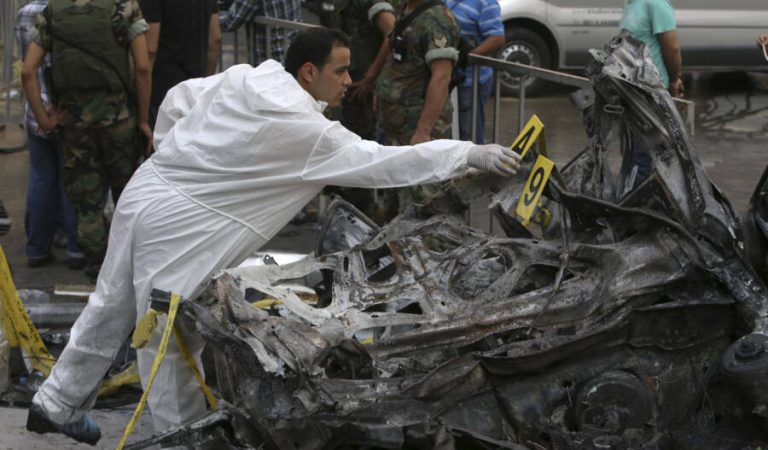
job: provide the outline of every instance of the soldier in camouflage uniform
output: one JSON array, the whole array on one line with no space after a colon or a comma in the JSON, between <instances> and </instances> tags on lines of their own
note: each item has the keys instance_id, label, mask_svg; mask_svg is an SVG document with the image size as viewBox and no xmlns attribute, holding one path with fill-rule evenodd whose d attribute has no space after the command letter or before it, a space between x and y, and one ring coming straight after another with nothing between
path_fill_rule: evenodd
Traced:
<instances>
[{"instance_id":1,"label":"soldier in camouflage uniform","mask_svg":"<svg viewBox=\"0 0 768 450\"><path fill-rule=\"evenodd\" d=\"M395 11L391 1L379 2L372 0L347 0L340 6L339 17L340 25L336 27L350 36L351 65L349 71L353 84L348 95L344 99L342 105L342 124L365 139L376 140L376 120L373 108L372 82L376 79L381 68L376 69L375 61L384 43L384 38L391 32L395 22Z\"/></svg>"},{"instance_id":2,"label":"soldier in camouflage uniform","mask_svg":"<svg viewBox=\"0 0 768 450\"><path fill-rule=\"evenodd\" d=\"M377 140L376 118L374 113L372 88L386 58L388 50L385 39L395 25L395 10L390 1L360 0L344 0L326 25L344 31L350 38L351 64L349 71L353 83L340 108L335 108L329 111L329 118L340 121L347 128L367 140ZM372 189L328 186L325 192L339 195L369 216L376 218L377 214Z\"/></svg>"},{"instance_id":3,"label":"soldier in camouflage uniform","mask_svg":"<svg viewBox=\"0 0 768 450\"><path fill-rule=\"evenodd\" d=\"M433 139L450 138L452 119L452 108L448 98L453 67L458 60L459 27L453 15L445 5L441 3L430 7L416 16L400 35L396 36L398 26L389 38L390 55L377 81L376 91L379 125L383 130L384 145L413 145ZM419 186L400 190L400 210L410 203L421 203L435 192L435 187ZM408 0L397 9L398 23L427 0Z\"/></svg>"},{"instance_id":4,"label":"soldier in camouflage uniform","mask_svg":"<svg viewBox=\"0 0 768 450\"><path fill-rule=\"evenodd\" d=\"M108 225L103 213L107 192L111 188L115 203L137 166L153 137L147 121L151 79L145 35L149 27L142 16L137 0L50 0L49 5L39 19L25 61L22 75L24 90L41 130L45 132L58 128L64 149L63 183L67 195L75 207L78 223L78 244L86 257L86 275L95 280L106 250ZM50 86L52 91L54 110L46 110L41 103L37 70L47 53L51 54Z\"/></svg>"}]
</instances>

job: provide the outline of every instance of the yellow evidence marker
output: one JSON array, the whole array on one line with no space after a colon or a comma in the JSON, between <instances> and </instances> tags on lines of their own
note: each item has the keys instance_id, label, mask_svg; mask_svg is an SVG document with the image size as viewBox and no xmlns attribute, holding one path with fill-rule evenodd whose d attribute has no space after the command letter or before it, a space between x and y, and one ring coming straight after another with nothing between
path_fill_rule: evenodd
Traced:
<instances>
[{"instance_id":1,"label":"yellow evidence marker","mask_svg":"<svg viewBox=\"0 0 768 450\"><path fill-rule=\"evenodd\" d=\"M515 212L522 220L523 226L527 226L530 222L532 216L537 209L542 193L554 166L553 161L541 155L538 155L533 167L527 180L521 196L518 202Z\"/></svg>"},{"instance_id":2,"label":"yellow evidence marker","mask_svg":"<svg viewBox=\"0 0 768 450\"><path fill-rule=\"evenodd\" d=\"M533 144L538 140L540 135L543 130L544 126L538 117L534 114L529 120L513 143L511 147L512 150L520 154L521 160L525 157L526 154Z\"/></svg>"},{"instance_id":3,"label":"yellow evidence marker","mask_svg":"<svg viewBox=\"0 0 768 450\"><path fill-rule=\"evenodd\" d=\"M536 214L535 223L547 224L551 215L546 209L539 206L541 195L554 166L554 162L539 153L532 169L516 208L516 214L522 219L522 223L525 227L531 222L531 218ZM510 148L519 153L522 160L535 142L539 141L541 146L540 153L546 153L546 144L542 133L544 126L540 119L534 114L526 124Z\"/></svg>"}]
</instances>

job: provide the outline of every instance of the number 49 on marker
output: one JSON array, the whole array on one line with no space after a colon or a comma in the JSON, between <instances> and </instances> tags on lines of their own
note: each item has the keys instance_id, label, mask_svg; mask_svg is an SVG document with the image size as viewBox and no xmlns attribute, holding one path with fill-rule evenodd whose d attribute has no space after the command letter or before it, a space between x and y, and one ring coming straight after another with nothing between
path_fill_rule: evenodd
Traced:
<instances>
[{"instance_id":1,"label":"number 49 on marker","mask_svg":"<svg viewBox=\"0 0 768 450\"><path fill-rule=\"evenodd\" d=\"M544 126L540 119L534 113L513 143L511 147L512 150L520 154L521 160L523 159L531 147L539 138L543 130Z\"/></svg>"},{"instance_id":2,"label":"number 49 on marker","mask_svg":"<svg viewBox=\"0 0 768 450\"><path fill-rule=\"evenodd\" d=\"M553 161L541 155L538 155L533 167L524 187L523 192L518 202L515 212L522 220L522 225L527 226L530 222L531 218L535 211L554 165Z\"/></svg>"}]
</instances>

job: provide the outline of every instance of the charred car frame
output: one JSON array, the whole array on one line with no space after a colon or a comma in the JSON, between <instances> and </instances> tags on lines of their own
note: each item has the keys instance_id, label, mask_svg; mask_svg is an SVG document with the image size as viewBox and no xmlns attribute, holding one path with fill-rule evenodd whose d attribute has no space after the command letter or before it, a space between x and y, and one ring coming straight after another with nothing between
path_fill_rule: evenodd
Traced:
<instances>
[{"instance_id":1,"label":"charred car frame","mask_svg":"<svg viewBox=\"0 0 768 450\"><path fill-rule=\"evenodd\" d=\"M579 97L591 142L570 164L554 172L546 188L544 205L553 215L547 226L523 228L512 212L526 179L477 176L455 180L442 196L409 211L380 229L343 200L330 206L315 256L286 266L269 265L229 270L215 278L203 297L183 303L182 312L215 350L218 384L226 406L200 422L153 440L197 447L214 438L236 448L316 449L323 448L440 448L583 449L750 448L768 439L768 354L766 289L746 259L740 223L728 201L703 171L675 106L639 43L621 34L604 50L596 51L589 71L594 90ZM462 219L467 204L486 198L505 234L499 237L467 226ZM648 149L654 167L650 177L639 182L628 160L633 138ZM309 279L317 294L308 302L292 285ZM268 310L253 308L251 300L264 297L274 300Z\"/></svg>"}]
</instances>

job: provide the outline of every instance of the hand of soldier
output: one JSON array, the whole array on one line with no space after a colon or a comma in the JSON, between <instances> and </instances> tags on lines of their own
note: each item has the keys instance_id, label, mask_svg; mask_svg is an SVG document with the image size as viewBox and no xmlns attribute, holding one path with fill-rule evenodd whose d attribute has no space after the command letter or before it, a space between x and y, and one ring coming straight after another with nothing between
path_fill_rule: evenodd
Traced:
<instances>
[{"instance_id":1,"label":"hand of soldier","mask_svg":"<svg viewBox=\"0 0 768 450\"><path fill-rule=\"evenodd\" d=\"M43 120L38 120L38 131L46 134L51 132L55 130L58 125L62 122L67 112L58 110L51 108L46 108L46 115L41 119Z\"/></svg>"},{"instance_id":2,"label":"hand of soldier","mask_svg":"<svg viewBox=\"0 0 768 450\"><path fill-rule=\"evenodd\" d=\"M431 133L423 131L419 131L418 128L410 140L410 145L415 145L432 140Z\"/></svg>"},{"instance_id":3,"label":"hand of soldier","mask_svg":"<svg viewBox=\"0 0 768 450\"><path fill-rule=\"evenodd\" d=\"M684 98L684 84L682 80L678 76L678 78L670 82L668 88L670 93L672 97L677 98Z\"/></svg>"},{"instance_id":4,"label":"hand of soldier","mask_svg":"<svg viewBox=\"0 0 768 450\"><path fill-rule=\"evenodd\" d=\"M361 103L365 101L373 90L375 84L375 80L369 77L365 77L360 80L354 83L350 86L350 90L353 90L351 98L353 102Z\"/></svg>"},{"instance_id":5,"label":"hand of soldier","mask_svg":"<svg viewBox=\"0 0 768 450\"><path fill-rule=\"evenodd\" d=\"M517 173L520 166L520 155L509 148L494 144L487 145L474 145L470 147L467 157L467 164L472 167L486 171L502 176L511 176Z\"/></svg>"},{"instance_id":6,"label":"hand of soldier","mask_svg":"<svg viewBox=\"0 0 768 450\"><path fill-rule=\"evenodd\" d=\"M152 153L153 133L148 123L144 122L139 124L139 128L142 134L146 141L145 156L150 157Z\"/></svg>"}]
</instances>

